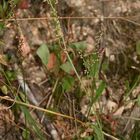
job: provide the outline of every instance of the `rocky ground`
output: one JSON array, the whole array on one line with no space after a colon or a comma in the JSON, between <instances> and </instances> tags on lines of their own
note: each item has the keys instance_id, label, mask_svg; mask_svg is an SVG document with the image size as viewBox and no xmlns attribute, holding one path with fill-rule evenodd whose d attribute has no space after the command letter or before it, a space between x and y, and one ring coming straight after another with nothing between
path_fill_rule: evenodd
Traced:
<instances>
[{"instance_id":1,"label":"rocky ground","mask_svg":"<svg viewBox=\"0 0 140 140\"><path fill-rule=\"evenodd\" d=\"M74 18L60 19L60 21L66 42L73 43L71 42L86 41L87 45L86 53L89 54L97 50L104 50L103 63L108 64L108 68L102 68L103 78L107 85L106 91L102 96L100 102L97 102L96 109L102 108L102 114L100 114L104 131L114 136L119 139L131 139L131 133L140 127L135 125L139 120L140 114L140 110L137 102L139 97L140 87L139 81L140 63L140 53L137 47L136 47L140 39L140 0L129 1L131 0L91 0L64 0L59 2L57 8L59 16L66 17L80 17L78 18ZM40 45L44 43L51 44L57 40L55 33L55 26L51 18L51 9L47 2L37 1L26 1L25 3L21 3L15 11L18 24L15 20L11 21L6 21L6 28L0 32L0 37L4 45L2 43L1 55L9 53L16 53L17 60L13 60L5 66L7 70L11 71L14 67L15 63L18 63L23 70L23 74L25 79L33 93L39 103L42 102L41 107L53 108L54 101L52 98L54 83L50 82L53 74L45 69L42 65L36 53L36 52ZM64 101L60 103L57 111L67 114L73 113L73 107L78 112L77 114L83 113L83 117L88 103L89 97L85 95L78 105L75 103L72 105L75 96L66 93L65 96ZM62 139L72 139L75 134L75 130L79 134L81 130L80 126L76 126L71 122L61 118L62 117L54 117L54 124L58 132ZM80 134L81 138L89 135L92 131L87 128L84 132ZM14 122L13 127L17 123L10 109L9 111L9 119ZM19 43L19 29L25 44L20 46ZM10 139L7 135L5 130L0 132L0 134L5 135L5 139ZM0 125L3 124L3 115L0 114ZM17 132L17 137L15 134L13 139L22 139ZM13 130L9 128L9 122L7 120L9 133L13 132ZM91 112L90 120L94 121L94 116ZM53 61L51 61L49 66L51 67L55 65ZM12 84L18 88L16 80ZM19 126L24 122L21 118L21 122L18 122ZM45 19L37 18L39 17L45 17ZM84 78L82 82L87 82ZM1 79L4 79L1 73ZM21 113L20 117L22 118L23 114ZM33 16L37 19L32 19ZM3 87L2 82L0 87ZM28 20L24 19L28 17ZM23 19L21 21L17 19ZM3 108L2 104L0 108Z\"/></svg>"}]
</instances>

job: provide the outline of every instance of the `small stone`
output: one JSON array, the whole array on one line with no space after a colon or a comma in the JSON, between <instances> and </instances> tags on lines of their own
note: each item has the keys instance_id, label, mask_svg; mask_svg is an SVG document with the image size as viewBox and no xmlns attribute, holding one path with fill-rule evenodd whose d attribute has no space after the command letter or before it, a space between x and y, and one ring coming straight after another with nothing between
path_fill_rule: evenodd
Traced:
<instances>
[{"instance_id":1,"label":"small stone","mask_svg":"<svg viewBox=\"0 0 140 140\"><path fill-rule=\"evenodd\" d=\"M115 60L115 55L112 54L112 56L111 54L109 58L111 62L114 62Z\"/></svg>"},{"instance_id":2,"label":"small stone","mask_svg":"<svg viewBox=\"0 0 140 140\"><path fill-rule=\"evenodd\" d=\"M110 100L109 99L106 106L109 111L110 112L114 111L117 107L117 104L114 102Z\"/></svg>"}]
</instances>

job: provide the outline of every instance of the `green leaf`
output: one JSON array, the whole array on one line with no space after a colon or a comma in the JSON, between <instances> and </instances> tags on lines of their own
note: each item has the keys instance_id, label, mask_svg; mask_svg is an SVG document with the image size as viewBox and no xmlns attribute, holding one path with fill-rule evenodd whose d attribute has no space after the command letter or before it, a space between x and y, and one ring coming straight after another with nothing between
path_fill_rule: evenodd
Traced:
<instances>
[{"instance_id":1,"label":"green leaf","mask_svg":"<svg viewBox=\"0 0 140 140\"><path fill-rule=\"evenodd\" d=\"M70 74L73 69L71 64L68 60L67 62L61 65L60 68L67 73L69 73Z\"/></svg>"},{"instance_id":2,"label":"green leaf","mask_svg":"<svg viewBox=\"0 0 140 140\"><path fill-rule=\"evenodd\" d=\"M140 130L139 132L140 128L140 124L138 120L137 122L136 122L131 134L130 133L131 138L129 139L134 140L139 140L140 136Z\"/></svg>"},{"instance_id":3,"label":"green leaf","mask_svg":"<svg viewBox=\"0 0 140 140\"><path fill-rule=\"evenodd\" d=\"M94 139L93 136L87 136L82 139L83 140L93 140Z\"/></svg>"},{"instance_id":4,"label":"green leaf","mask_svg":"<svg viewBox=\"0 0 140 140\"><path fill-rule=\"evenodd\" d=\"M20 106L20 107L22 111L26 117L27 119L27 123L28 121L29 125L34 131L37 137L41 140L45 140L45 139L41 131L40 130L39 126L38 128L39 125L32 117L30 113L28 108L24 106Z\"/></svg>"},{"instance_id":5,"label":"green leaf","mask_svg":"<svg viewBox=\"0 0 140 140\"><path fill-rule=\"evenodd\" d=\"M70 76L66 76L68 77L64 77L62 80L62 86L64 91L69 91L71 89L74 84L74 78Z\"/></svg>"},{"instance_id":6,"label":"green leaf","mask_svg":"<svg viewBox=\"0 0 140 140\"><path fill-rule=\"evenodd\" d=\"M37 54L40 58L43 64L46 65L48 64L49 57L50 53L47 45L45 44L43 44L38 48L37 53Z\"/></svg>"},{"instance_id":7,"label":"green leaf","mask_svg":"<svg viewBox=\"0 0 140 140\"><path fill-rule=\"evenodd\" d=\"M132 81L131 85L129 85L129 89L128 87L126 94L125 92L125 98L126 100L135 88L136 88L140 81L140 75L138 76Z\"/></svg>"},{"instance_id":8,"label":"green leaf","mask_svg":"<svg viewBox=\"0 0 140 140\"><path fill-rule=\"evenodd\" d=\"M8 5L4 0L3 3L3 7L4 11L6 11L8 7Z\"/></svg>"},{"instance_id":9,"label":"green leaf","mask_svg":"<svg viewBox=\"0 0 140 140\"><path fill-rule=\"evenodd\" d=\"M0 18L3 18L4 13L2 5L0 5Z\"/></svg>"},{"instance_id":10,"label":"green leaf","mask_svg":"<svg viewBox=\"0 0 140 140\"><path fill-rule=\"evenodd\" d=\"M16 75L15 71L11 71L7 70L9 71L5 71L6 75L8 79L8 80L13 81L16 79Z\"/></svg>"},{"instance_id":11,"label":"green leaf","mask_svg":"<svg viewBox=\"0 0 140 140\"><path fill-rule=\"evenodd\" d=\"M136 47L136 52L139 56L140 54L140 39L138 42L137 40Z\"/></svg>"},{"instance_id":12,"label":"green leaf","mask_svg":"<svg viewBox=\"0 0 140 140\"><path fill-rule=\"evenodd\" d=\"M87 46L86 42L82 41L80 42L78 42L70 44L70 47L79 51L81 50L81 51L86 49L87 47Z\"/></svg>"},{"instance_id":13,"label":"green leaf","mask_svg":"<svg viewBox=\"0 0 140 140\"><path fill-rule=\"evenodd\" d=\"M1 22L0 25L0 31L3 31L3 30L5 26L5 24ZM1 40L0 42L0 46L2 44ZM1 32L0 33L1 35Z\"/></svg>"},{"instance_id":14,"label":"green leaf","mask_svg":"<svg viewBox=\"0 0 140 140\"><path fill-rule=\"evenodd\" d=\"M8 94L8 90L6 86L4 84L1 88L2 93L6 95Z\"/></svg>"},{"instance_id":15,"label":"green leaf","mask_svg":"<svg viewBox=\"0 0 140 140\"><path fill-rule=\"evenodd\" d=\"M102 131L100 127L96 125L94 125L92 126L95 133L94 140L104 140L104 136Z\"/></svg>"},{"instance_id":16,"label":"green leaf","mask_svg":"<svg viewBox=\"0 0 140 140\"><path fill-rule=\"evenodd\" d=\"M107 71L109 68L109 60L105 59L102 65L102 71Z\"/></svg>"},{"instance_id":17,"label":"green leaf","mask_svg":"<svg viewBox=\"0 0 140 140\"><path fill-rule=\"evenodd\" d=\"M14 4L18 4L20 1L21 0L14 0Z\"/></svg>"},{"instance_id":18,"label":"green leaf","mask_svg":"<svg viewBox=\"0 0 140 140\"><path fill-rule=\"evenodd\" d=\"M98 100L102 94L102 93L104 90L106 86L105 82L101 81L101 82L97 90L96 89L96 94L94 100L94 102Z\"/></svg>"},{"instance_id":19,"label":"green leaf","mask_svg":"<svg viewBox=\"0 0 140 140\"><path fill-rule=\"evenodd\" d=\"M0 45L5 45L5 43L4 42L0 40ZM1 23L0 25L0 31L1 29Z\"/></svg>"},{"instance_id":20,"label":"green leaf","mask_svg":"<svg viewBox=\"0 0 140 140\"><path fill-rule=\"evenodd\" d=\"M8 80L12 81L16 80L16 72L14 71L7 71L5 72L8 79Z\"/></svg>"},{"instance_id":21,"label":"green leaf","mask_svg":"<svg viewBox=\"0 0 140 140\"><path fill-rule=\"evenodd\" d=\"M23 138L25 139L29 139L30 137L30 132L26 129L24 129L22 133Z\"/></svg>"}]
</instances>

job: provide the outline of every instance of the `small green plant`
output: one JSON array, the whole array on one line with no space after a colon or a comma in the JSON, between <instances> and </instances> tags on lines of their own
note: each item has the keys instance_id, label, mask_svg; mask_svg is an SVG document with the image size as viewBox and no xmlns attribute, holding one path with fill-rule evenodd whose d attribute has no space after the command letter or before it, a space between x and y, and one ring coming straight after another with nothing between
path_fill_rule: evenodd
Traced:
<instances>
[{"instance_id":1,"label":"small green plant","mask_svg":"<svg viewBox=\"0 0 140 140\"><path fill-rule=\"evenodd\" d=\"M140 40L136 42L136 52L139 56L140 55Z\"/></svg>"},{"instance_id":2,"label":"small green plant","mask_svg":"<svg viewBox=\"0 0 140 140\"><path fill-rule=\"evenodd\" d=\"M12 110L13 108L13 112L17 113L16 112L16 110L21 110L23 113L25 117L25 121L27 121L26 123L25 130L23 127L22 131L23 129L22 135L24 139L29 139L31 135L30 132L34 132L34 135L40 139L41 140L45 140L45 138L41 129L42 126L33 118L30 112L29 108L25 107L26 106L21 106L14 103L13 103L11 107ZM11 73L10 71L6 71L6 73L1 67L0 73L2 73L5 78L5 82L3 81L0 82L4 84L0 87L0 88L2 92L4 95L8 95L13 94L10 96L14 96L16 101L25 102L25 100L28 104L28 100L26 98L25 93L21 92L17 88L13 86L11 82L17 78L13 77L17 74L15 73ZM16 114L16 118L18 115L19 114ZM19 119L18 117L17 119Z\"/></svg>"},{"instance_id":3,"label":"small green plant","mask_svg":"<svg viewBox=\"0 0 140 140\"><path fill-rule=\"evenodd\" d=\"M139 131L140 127L140 123L138 123L140 122L136 123L134 128L131 134L131 140L139 140L140 136L140 132Z\"/></svg>"},{"instance_id":4,"label":"small green plant","mask_svg":"<svg viewBox=\"0 0 140 140\"><path fill-rule=\"evenodd\" d=\"M9 18L13 15L14 9L15 8L19 1L17 0L11 0L5 1L7 0L1 0L0 5L0 19L3 19L4 20Z\"/></svg>"},{"instance_id":5,"label":"small green plant","mask_svg":"<svg viewBox=\"0 0 140 140\"><path fill-rule=\"evenodd\" d=\"M8 19L12 17L14 13L14 10L19 1L20 0L7 0L9 1L5 0L1 0L0 3L0 19L4 21L1 21L0 24L0 31L2 31L4 29L6 21L6 19Z\"/></svg>"},{"instance_id":6,"label":"small green plant","mask_svg":"<svg viewBox=\"0 0 140 140\"><path fill-rule=\"evenodd\" d=\"M53 17L52 23L55 29L55 37L59 38L57 42L50 44L43 44L37 49L36 53L40 59L43 65L45 70L50 74L50 82L52 86L52 98L54 99L53 106L53 110L59 110L59 105L68 104L64 100L66 99L65 95L68 95L68 99L73 98L75 99L78 111L81 100L84 96L88 96L89 102L88 108L86 114L84 114L88 119L91 114L94 114L97 122L93 125L89 124L89 127L93 129L93 133L88 137L83 138L86 139L104 140L104 134L102 129L102 125L98 114L95 107L95 103L99 101L106 87L105 82L99 78L101 61L97 51L87 55L86 52L87 46L86 42L82 41L80 42L66 43L65 40L58 17L56 8L57 0L47 0L51 7L51 14L54 18ZM36 121L33 118L28 108L24 106L20 106L16 107L23 112L25 120L25 129L22 133L23 139L29 139L32 131L39 139L44 140L44 134L41 129L42 126ZM13 10L8 8L10 7L14 8L18 1L12 1L7 2L3 0L3 2L0 6L0 18L5 19L9 18L12 14ZM11 82L15 80L16 74L11 71L7 71L4 74L6 81L7 79L8 86L4 84L1 88L5 95L7 94L9 89L14 95L15 89L13 90ZM28 101L26 95L20 92L18 97L16 96L17 101L24 101L26 104ZM86 79L88 82L88 86L84 86L82 79ZM0 28L4 28L1 24ZM72 110L76 110L75 108ZM86 69L86 74L85 72Z\"/></svg>"},{"instance_id":7,"label":"small green plant","mask_svg":"<svg viewBox=\"0 0 140 140\"><path fill-rule=\"evenodd\" d=\"M86 56L85 53L86 48L87 50L87 46L85 42L76 42L68 44L66 44L57 14L57 12L55 8L56 6L57 1L53 0L54 1L47 0L50 5L52 9L52 15L54 18L53 22L56 29L56 34L59 38L58 42L50 47L49 48L50 45L45 44L40 46L37 51L37 54L47 69L53 73L53 77L54 80L58 79L57 84L55 84L55 88L53 97L57 100L57 105L61 102L62 104L63 100L63 96L65 92L69 93L74 92L76 100L80 102L80 98L82 99L83 95L89 96L89 97L90 101L90 102L87 113L87 117L92 113L96 115L97 121L97 125L93 125L93 129L94 133L93 135L94 139L99 140L104 140L104 136L100 122L97 114L96 113L96 109L94 109L94 112L92 111L94 107L95 102L99 101L106 86L105 82L101 80L99 80L100 58L97 52L94 52ZM89 87L91 92L90 95L87 93L88 89L82 85L82 78L85 78L91 82L92 83L88 83L92 86ZM84 55L80 56L79 57L79 52ZM86 69L87 73L83 73ZM55 70L51 71L53 67L54 69ZM54 64L51 67L50 64ZM76 89L81 89L79 90L74 90ZM76 85L73 83L77 83ZM57 78L54 77L55 75ZM57 75L56 73L57 70ZM82 87L83 89L80 88ZM80 96L78 95L81 94ZM91 138L93 137L88 137Z\"/></svg>"}]
</instances>

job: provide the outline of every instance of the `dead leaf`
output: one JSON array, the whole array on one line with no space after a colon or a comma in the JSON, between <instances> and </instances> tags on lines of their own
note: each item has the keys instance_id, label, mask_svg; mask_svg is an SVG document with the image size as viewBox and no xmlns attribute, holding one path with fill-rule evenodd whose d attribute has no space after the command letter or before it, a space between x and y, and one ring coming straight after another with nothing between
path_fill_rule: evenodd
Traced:
<instances>
[{"instance_id":1,"label":"dead leaf","mask_svg":"<svg viewBox=\"0 0 140 140\"><path fill-rule=\"evenodd\" d=\"M21 35L20 40L21 40L20 49L21 54L23 57L27 56L30 52L30 50L31 52L30 47L26 39L23 35Z\"/></svg>"},{"instance_id":2,"label":"dead leaf","mask_svg":"<svg viewBox=\"0 0 140 140\"><path fill-rule=\"evenodd\" d=\"M0 135L6 134L4 133L6 132L11 129L11 128L13 124L12 122L14 122L14 116L12 112L8 107L1 104L0 105Z\"/></svg>"},{"instance_id":3,"label":"dead leaf","mask_svg":"<svg viewBox=\"0 0 140 140\"><path fill-rule=\"evenodd\" d=\"M125 108L126 107L122 106L121 107L117 109L115 113L112 115L117 116L121 116Z\"/></svg>"},{"instance_id":4,"label":"dead leaf","mask_svg":"<svg viewBox=\"0 0 140 140\"><path fill-rule=\"evenodd\" d=\"M65 52L61 52L61 59L62 63L65 63L67 59L66 53Z\"/></svg>"},{"instance_id":5,"label":"dead leaf","mask_svg":"<svg viewBox=\"0 0 140 140\"><path fill-rule=\"evenodd\" d=\"M57 60L55 53L50 53L49 59L48 60L47 69L50 70L54 68L56 64L56 58Z\"/></svg>"},{"instance_id":6,"label":"dead leaf","mask_svg":"<svg viewBox=\"0 0 140 140\"><path fill-rule=\"evenodd\" d=\"M57 58L55 53L50 53L49 60L48 59L47 69L50 70L54 68L55 68L55 67L57 64ZM63 52L61 52L61 62L64 63L66 62L67 58L66 54Z\"/></svg>"},{"instance_id":7,"label":"dead leaf","mask_svg":"<svg viewBox=\"0 0 140 140\"><path fill-rule=\"evenodd\" d=\"M21 0L18 6L20 9L28 9L29 7L29 0Z\"/></svg>"},{"instance_id":8,"label":"dead leaf","mask_svg":"<svg viewBox=\"0 0 140 140\"><path fill-rule=\"evenodd\" d=\"M117 109L118 105L114 102L110 100L109 99L106 106L109 112L111 112Z\"/></svg>"},{"instance_id":9,"label":"dead leaf","mask_svg":"<svg viewBox=\"0 0 140 140\"><path fill-rule=\"evenodd\" d=\"M7 66L9 65L7 64L5 55L0 55L0 64Z\"/></svg>"}]
</instances>

